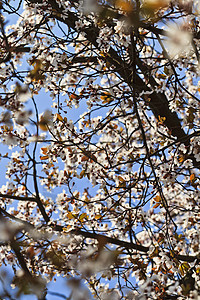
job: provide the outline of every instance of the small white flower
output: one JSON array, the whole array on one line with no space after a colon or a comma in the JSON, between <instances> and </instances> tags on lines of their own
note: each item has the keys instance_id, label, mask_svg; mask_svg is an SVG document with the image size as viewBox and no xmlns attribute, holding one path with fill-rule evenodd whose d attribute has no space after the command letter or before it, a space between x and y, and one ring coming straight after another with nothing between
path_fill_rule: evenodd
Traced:
<instances>
[{"instance_id":1,"label":"small white flower","mask_svg":"<svg viewBox=\"0 0 200 300\"><path fill-rule=\"evenodd\" d=\"M182 29L180 25L179 28L176 24L176 26L172 25L174 26L169 26L168 35L169 39L165 41L166 47L170 56L172 59L176 59L180 56L184 54L186 55L190 53L192 50L191 42L192 40L192 35L188 30L184 29Z\"/></svg>"},{"instance_id":2,"label":"small white flower","mask_svg":"<svg viewBox=\"0 0 200 300\"><path fill-rule=\"evenodd\" d=\"M84 14L86 15L92 13L98 13L100 9L99 5L98 5L96 0L83 0L83 4L81 8L81 9L83 13Z\"/></svg>"},{"instance_id":3,"label":"small white flower","mask_svg":"<svg viewBox=\"0 0 200 300\"><path fill-rule=\"evenodd\" d=\"M183 164L184 166L184 167L188 168L192 168L193 166L192 160L190 159L186 159L188 160L185 160Z\"/></svg>"},{"instance_id":4,"label":"small white flower","mask_svg":"<svg viewBox=\"0 0 200 300\"><path fill-rule=\"evenodd\" d=\"M8 126L11 126L12 124L11 117L11 113L8 111L4 112L1 114L1 122Z\"/></svg>"},{"instance_id":5,"label":"small white flower","mask_svg":"<svg viewBox=\"0 0 200 300\"><path fill-rule=\"evenodd\" d=\"M20 125L23 125L29 123L29 118L32 113L29 109L28 111L18 111L15 113L16 123Z\"/></svg>"}]
</instances>

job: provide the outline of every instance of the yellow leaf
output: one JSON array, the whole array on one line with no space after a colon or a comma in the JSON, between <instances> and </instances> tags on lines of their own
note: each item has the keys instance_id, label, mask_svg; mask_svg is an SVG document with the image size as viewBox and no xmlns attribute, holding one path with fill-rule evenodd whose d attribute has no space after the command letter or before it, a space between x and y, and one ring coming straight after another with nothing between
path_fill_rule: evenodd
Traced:
<instances>
[{"instance_id":1,"label":"yellow leaf","mask_svg":"<svg viewBox=\"0 0 200 300\"><path fill-rule=\"evenodd\" d=\"M160 79L166 79L166 75L164 74L159 74L156 76Z\"/></svg>"},{"instance_id":2,"label":"yellow leaf","mask_svg":"<svg viewBox=\"0 0 200 300\"><path fill-rule=\"evenodd\" d=\"M80 222L81 221L85 218L87 218L87 214L86 213L82 213L79 218Z\"/></svg>"},{"instance_id":3,"label":"yellow leaf","mask_svg":"<svg viewBox=\"0 0 200 300\"><path fill-rule=\"evenodd\" d=\"M183 262L185 263L182 263L179 267L180 272L182 276L187 272L190 268L189 264L187 262Z\"/></svg>"},{"instance_id":4,"label":"yellow leaf","mask_svg":"<svg viewBox=\"0 0 200 300\"><path fill-rule=\"evenodd\" d=\"M57 113L56 115L57 119L57 120L62 121L63 121L63 119L61 115Z\"/></svg>"},{"instance_id":5,"label":"yellow leaf","mask_svg":"<svg viewBox=\"0 0 200 300\"><path fill-rule=\"evenodd\" d=\"M126 186L126 182L124 180L123 182L119 182L118 188L125 188Z\"/></svg>"},{"instance_id":6,"label":"yellow leaf","mask_svg":"<svg viewBox=\"0 0 200 300\"><path fill-rule=\"evenodd\" d=\"M144 3L142 7L144 9L148 12L150 12L158 10L164 8L168 6L170 1L168 0L144 0Z\"/></svg>"},{"instance_id":7,"label":"yellow leaf","mask_svg":"<svg viewBox=\"0 0 200 300\"><path fill-rule=\"evenodd\" d=\"M88 161L89 159L89 157L85 156L84 155L81 159L81 161Z\"/></svg>"},{"instance_id":8,"label":"yellow leaf","mask_svg":"<svg viewBox=\"0 0 200 300\"><path fill-rule=\"evenodd\" d=\"M37 81L45 79L45 75L41 74L42 68L42 61L38 59L35 59L32 64L34 67L34 69L30 71L29 76L32 80L32 81L36 81L37 83Z\"/></svg>"},{"instance_id":9,"label":"yellow leaf","mask_svg":"<svg viewBox=\"0 0 200 300\"><path fill-rule=\"evenodd\" d=\"M183 277L184 275L184 268L183 270L182 265L180 265L179 268L180 273Z\"/></svg>"},{"instance_id":10,"label":"yellow leaf","mask_svg":"<svg viewBox=\"0 0 200 300\"><path fill-rule=\"evenodd\" d=\"M48 127L46 123L40 122L39 123L39 128L44 131L48 131Z\"/></svg>"},{"instance_id":11,"label":"yellow leaf","mask_svg":"<svg viewBox=\"0 0 200 300\"><path fill-rule=\"evenodd\" d=\"M161 197L157 195L154 199L155 202L161 202Z\"/></svg>"},{"instance_id":12,"label":"yellow leaf","mask_svg":"<svg viewBox=\"0 0 200 300\"><path fill-rule=\"evenodd\" d=\"M97 220L101 218L102 217L99 213L99 215L95 215L95 219Z\"/></svg>"},{"instance_id":13,"label":"yellow leaf","mask_svg":"<svg viewBox=\"0 0 200 300\"><path fill-rule=\"evenodd\" d=\"M187 262L183 262L185 263L182 263L182 268L186 271L190 269L190 267L188 263Z\"/></svg>"},{"instance_id":14,"label":"yellow leaf","mask_svg":"<svg viewBox=\"0 0 200 300\"><path fill-rule=\"evenodd\" d=\"M118 8L125 12L132 12L133 10L133 5L131 1L125 0L117 0L115 4L117 8Z\"/></svg>"},{"instance_id":15,"label":"yellow leaf","mask_svg":"<svg viewBox=\"0 0 200 300\"><path fill-rule=\"evenodd\" d=\"M75 100L80 98L79 97L79 96L75 94L72 94L69 96L70 100L75 99Z\"/></svg>"},{"instance_id":16,"label":"yellow leaf","mask_svg":"<svg viewBox=\"0 0 200 300\"><path fill-rule=\"evenodd\" d=\"M49 156L47 155L45 156L40 156L41 161L42 160L45 160L49 158Z\"/></svg>"},{"instance_id":17,"label":"yellow leaf","mask_svg":"<svg viewBox=\"0 0 200 300\"><path fill-rule=\"evenodd\" d=\"M159 123L163 124L166 119L166 117L161 117L160 115L158 116L159 122Z\"/></svg>"},{"instance_id":18,"label":"yellow leaf","mask_svg":"<svg viewBox=\"0 0 200 300\"><path fill-rule=\"evenodd\" d=\"M112 97L110 93L103 93L105 94L101 95L100 99L101 98L102 101L103 99L102 103L104 103L102 104L109 103L112 101Z\"/></svg>"},{"instance_id":19,"label":"yellow leaf","mask_svg":"<svg viewBox=\"0 0 200 300\"><path fill-rule=\"evenodd\" d=\"M79 178L82 179L85 174L85 170L82 170L80 173Z\"/></svg>"},{"instance_id":20,"label":"yellow leaf","mask_svg":"<svg viewBox=\"0 0 200 300\"><path fill-rule=\"evenodd\" d=\"M195 179L195 174L194 173L190 175L190 181L193 182L194 182L196 178Z\"/></svg>"},{"instance_id":21,"label":"yellow leaf","mask_svg":"<svg viewBox=\"0 0 200 300\"><path fill-rule=\"evenodd\" d=\"M48 149L46 148L48 147L42 147L41 149L43 154L46 154Z\"/></svg>"},{"instance_id":22,"label":"yellow leaf","mask_svg":"<svg viewBox=\"0 0 200 300\"><path fill-rule=\"evenodd\" d=\"M69 220L74 219L74 215L71 213L73 212L69 212L67 215L67 217Z\"/></svg>"},{"instance_id":23,"label":"yellow leaf","mask_svg":"<svg viewBox=\"0 0 200 300\"><path fill-rule=\"evenodd\" d=\"M99 52L100 56L101 56L105 58L107 54L103 51L101 51Z\"/></svg>"},{"instance_id":24,"label":"yellow leaf","mask_svg":"<svg viewBox=\"0 0 200 300\"><path fill-rule=\"evenodd\" d=\"M63 227L63 232L64 232L68 233L72 226L71 225L67 225L67 227Z\"/></svg>"},{"instance_id":25,"label":"yellow leaf","mask_svg":"<svg viewBox=\"0 0 200 300\"><path fill-rule=\"evenodd\" d=\"M74 194L74 198L77 198L75 199L79 198L80 194L79 192L76 192L76 194Z\"/></svg>"},{"instance_id":26,"label":"yellow leaf","mask_svg":"<svg viewBox=\"0 0 200 300\"><path fill-rule=\"evenodd\" d=\"M184 156L180 156L178 160L179 160L180 164L181 163L184 161L185 157Z\"/></svg>"},{"instance_id":27,"label":"yellow leaf","mask_svg":"<svg viewBox=\"0 0 200 300\"><path fill-rule=\"evenodd\" d=\"M197 274L200 274L200 268L197 268L196 271Z\"/></svg>"},{"instance_id":28,"label":"yellow leaf","mask_svg":"<svg viewBox=\"0 0 200 300\"><path fill-rule=\"evenodd\" d=\"M121 182L125 182L124 178L120 176L118 176L119 181Z\"/></svg>"},{"instance_id":29,"label":"yellow leaf","mask_svg":"<svg viewBox=\"0 0 200 300\"><path fill-rule=\"evenodd\" d=\"M67 232L69 230L67 228L63 227L63 232Z\"/></svg>"},{"instance_id":30,"label":"yellow leaf","mask_svg":"<svg viewBox=\"0 0 200 300\"><path fill-rule=\"evenodd\" d=\"M154 208L156 208L160 206L160 203L156 203L153 207Z\"/></svg>"}]
</instances>

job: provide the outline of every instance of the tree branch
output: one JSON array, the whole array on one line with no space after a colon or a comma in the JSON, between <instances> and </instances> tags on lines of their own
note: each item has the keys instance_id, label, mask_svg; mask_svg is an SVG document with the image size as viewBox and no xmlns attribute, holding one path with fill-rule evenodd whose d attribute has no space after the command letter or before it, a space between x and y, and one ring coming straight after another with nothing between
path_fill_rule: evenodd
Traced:
<instances>
[{"instance_id":1,"label":"tree branch","mask_svg":"<svg viewBox=\"0 0 200 300\"><path fill-rule=\"evenodd\" d=\"M137 251L148 254L149 249L150 251L149 247L144 246L137 244L124 241L120 240L116 238L109 237L101 234L96 234L98 233L84 231L78 228L76 229L74 229L68 232L69 234L80 235L86 238L96 239L96 240L100 241L104 241L105 243L109 243L115 245L123 247L126 249L136 250ZM199 262L200 260L198 256L180 255L176 254L175 252L171 251L172 254L169 254L170 257L175 258L182 261L192 262L196 260ZM57 225L52 225L52 228L57 231L62 232L63 232L63 226Z\"/></svg>"},{"instance_id":2,"label":"tree branch","mask_svg":"<svg viewBox=\"0 0 200 300\"><path fill-rule=\"evenodd\" d=\"M36 202L36 198L32 197L25 197L12 195L6 194L1 194L0 192L0 198L4 198L16 200L22 201L35 202Z\"/></svg>"},{"instance_id":3,"label":"tree branch","mask_svg":"<svg viewBox=\"0 0 200 300\"><path fill-rule=\"evenodd\" d=\"M189 138L182 128L181 125L181 121L178 117L177 113L170 110L168 100L165 94L160 92L153 91L156 83L155 79L151 75L151 86L153 82L153 85L151 89L137 73L135 76L135 84L133 84L132 79L132 71L129 65L124 61L111 46L110 49L105 58L109 63L115 67L114 71L118 73L123 80L133 89L136 89L140 94L142 91L147 92L151 92L148 97L150 99L147 104L156 118L159 119L159 117L164 118L164 124L170 131L172 135L178 139L183 140L185 145L189 146L190 142ZM47 1L49 2L55 12L60 12L60 14L52 12L54 18L63 23L74 30L76 29L75 23L78 21L78 17L72 12L68 12L68 17L63 19L62 14L62 7L59 7L57 3L52 0ZM83 30L87 39L98 49L100 49L96 40L97 40L99 33L99 29L93 26L91 26ZM144 72L144 64L138 57L136 61L139 68ZM197 162L193 155L190 155L190 160L191 158L195 167L200 168L200 162ZM34 0L34 4L35 3L40 1ZM145 69L146 72L146 66Z\"/></svg>"}]
</instances>

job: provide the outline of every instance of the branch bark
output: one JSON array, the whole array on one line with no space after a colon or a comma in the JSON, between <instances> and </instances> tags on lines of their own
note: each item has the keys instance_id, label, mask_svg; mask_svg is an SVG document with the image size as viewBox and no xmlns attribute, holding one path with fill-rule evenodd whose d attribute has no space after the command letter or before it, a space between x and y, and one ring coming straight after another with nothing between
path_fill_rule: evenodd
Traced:
<instances>
[{"instance_id":1,"label":"branch bark","mask_svg":"<svg viewBox=\"0 0 200 300\"><path fill-rule=\"evenodd\" d=\"M126 249L139 251L142 256L142 253L147 254L148 254L149 250L150 250L149 247L148 247L133 243L120 240L116 238L109 237L101 234L98 234L94 232L90 232L84 231L78 228L75 229L68 232L70 234L79 235L84 237L87 238L95 239L99 241L104 241L105 243L109 243L118 246L125 248ZM180 261L193 262L194 262L196 259L198 263L200 260L200 258L197 256L184 255L180 255L172 251L171 250L171 254L168 255L173 258L173 257ZM59 232L63 232L63 226L57 225L53 226L52 224L53 229Z\"/></svg>"}]
</instances>

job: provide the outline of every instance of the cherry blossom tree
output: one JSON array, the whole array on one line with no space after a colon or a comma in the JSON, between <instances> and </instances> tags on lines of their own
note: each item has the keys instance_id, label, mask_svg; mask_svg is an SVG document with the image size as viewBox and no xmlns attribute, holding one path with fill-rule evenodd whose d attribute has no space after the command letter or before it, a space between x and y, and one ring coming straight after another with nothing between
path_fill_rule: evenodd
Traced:
<instances>
[{"instance_id":1,"label":"cherry blossom tree","mask_svg":"<svg viewBox=\"0 0 200 300\"><path fill-rule=\"evenodd\" d=\"M1 151L1 164L6 166L5 175L2 168L1 176L5 181L0 188L0 245L1 267L11 266L14 273L11 286L16 288L16 299L25 294L35 294L38 299L48 299L47 283L59 276L65 277L71 292L69 299L114 299L199 299L200 291L200 194L199 190L200 148L200 58L199 53L200 41L200 8L198 0L79 0L21 0L17 1L1 0L0 5L0 89L1 123L0 127ZM8 289L4 288L1 297L5 299L13 299ZM8 279L0 272L1 285ZM49 108L40 112L45 103ZM55 292L56 297L64 296Z\"/></svg>"}]
</instances>

